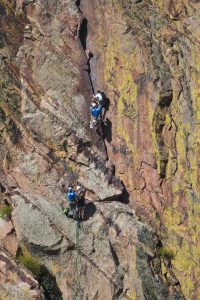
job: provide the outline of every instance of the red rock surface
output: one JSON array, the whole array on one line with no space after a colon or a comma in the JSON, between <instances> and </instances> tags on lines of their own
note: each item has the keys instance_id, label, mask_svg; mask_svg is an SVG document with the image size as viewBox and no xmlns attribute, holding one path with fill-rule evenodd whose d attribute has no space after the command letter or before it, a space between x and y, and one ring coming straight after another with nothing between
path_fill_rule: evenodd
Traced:
<instances>
[{"instance_id":1,"label":"red rock surface","mask_svg":"<svg viewBox=\"0 0 200 300\"><path fill-rule=\"evenodd\" d=\"M12 299L14 298L24 300L30 299L39 300L45 299L42 291L39 287L37 281L33 278L31 274L26 271L23 267L19 265L4 251L0 248L0 293L1 299Z\"/></svg>"},{"instance_id":2,"label":"red rock surface","mask_svg":"<svg viewBox=\"0 0 200 300\"><path fill-rule=\"evenodd\" d=\"M199 1L125 1L121 0L107 1L98 0L64 1L21 0L8 3L0 1L1 26L0 31L0 80L1 84L0 115L0 174L1 202L13 204L12 218L15 231L11 222L2 222L2 246L12 254L16 254L18 243L26 245L32 255L37 255L55 278L64 299L126 299L182 299L181 291L187 299L198 299L199 289L199 136L199 12ZM89 216L78 231L75 222L67 219L62 212L62 208L67 205L62 185L81 183L86 189L89 202ZM89 129L89 107L93 89L102 89L110 101L109 109L106 113L107 125L104 139ZM159 238L154 235L151 228L155 231Z\"/></svg>"}]
</instances>

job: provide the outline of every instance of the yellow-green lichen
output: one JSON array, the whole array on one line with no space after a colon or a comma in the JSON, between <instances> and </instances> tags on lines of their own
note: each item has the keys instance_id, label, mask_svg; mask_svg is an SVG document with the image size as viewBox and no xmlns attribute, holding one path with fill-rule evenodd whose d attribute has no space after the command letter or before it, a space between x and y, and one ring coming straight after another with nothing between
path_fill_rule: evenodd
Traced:
<instances>
[{"instance_id":1,"label":"yellow-green lichen","mask_svg":"<svg viewBox=\"0 0 200 300\"><path fill-rule=\"evenodd\" d=\"M132 52L126 50L131 46L129 45L130 41L122 37L124 39L124 43L121 43L119 36L115 35L115 30L119 30L119 34L122 28L118 28L113 29L114 31L111 35L107 43L105 58L105 66L104 77L109 90L113 90L114 88L117 92L116 108L118 116L117 126L116 130L118 135L123 138L126 144L129 151L134 152L136 150L132 140L136 120L137 116L137 92L138 88L137 84L133 81L133 72L136 62L136 54L133 50ZM124 129L128 127L128 130Z\"/></svg>"},{"instance_id":2,"label":"yellow-green lichen","mask_svg":"<svg viewBox=\"0 0 200 300\"><path fill-rule=\"evenodd\" d=\"M196 281L200 281L200 246L198 242L200 235L200 227L199 223L200 213L200 203L195 202L189 191L181 194L179 189L179 193L175 193L173 205L168 207L164 212L164 220L168 233L169 238L167 239L166 244L175 254L173 262L173 267L176 275L179 279L181 283L182 290L187 299L191 299L191 295L193 295L195 286L195 282L190 280L192 272ZM187 200L187 206L181 212L180 207L181 202L185 203ZM187 220L186 222L185 215L187 211Z\"/></svg>"}]
</instances>

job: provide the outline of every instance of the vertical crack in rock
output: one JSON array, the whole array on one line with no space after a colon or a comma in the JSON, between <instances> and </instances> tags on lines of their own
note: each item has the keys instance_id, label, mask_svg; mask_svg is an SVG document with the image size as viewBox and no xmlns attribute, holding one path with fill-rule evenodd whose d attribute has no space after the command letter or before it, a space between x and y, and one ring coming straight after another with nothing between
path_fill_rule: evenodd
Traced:
<instances>
[{"instance_id":1,"label":"vertical crack in rock","mask_svg":"<svg viewBox=\"0 0 200 300\"><path fill-rule=\"evenodd\" d=\"M83 18L80 26L79 33L79 38L82 46L84 50L85 52L87 48L87 44L88 28L88 22L86 18Z\"/></svg>"},{"instance_id":2,"label":"vertical crack in rock","mask_svg":"<svg viewBox=\"0 0 200 300\"><path fill-rule=\"evenodd\" d=\"M123 294L124 288L123 280L124 278L124 272L122 272L122 268L120 266L120 261L116 252L114 248L114 247L111 242L109 242L110 248L114 263L115 263L115 269L116 269L115 273L115 277L114 281L115 281L113 297L112 299L115 300L119 299Z\"/></svg>"},{"instance_id":3,"label":"vertical crack in rock","mask_svg":"<svg viewBox=\"0 0 200 300\"><path fill-rule=\"evenodd\" d=\"M83 18L82 18L79 30L78 36L81 44L86 56L87 60L87 70L89 78L90 83L93 93L95 92L91 74L91 70L90 61L93 57L93 55L87 47L88 29L88 20L86 19L84 15L84 11L80 10L80 8L81 0L77 0L79 1L76 1L76 4L80 13L82 14ZM105 141L105 140L103 137L104 146L107 158L105 159L108 160L109 160L107 148ZM102 130L104 130L103 127ZM103 135L104 137L104 134Z\"/></svg>"},{"instance_id":4,"label":"vertical crack in rock","mask_svg":"<svg viewBox=\"0 0 200 300\"><path fill-rule=\"evenodd\" d=\"M79 30L79 32L78 36L83 49L87 58L87 65L88 69L87 70L91 86L93 92L94 94L94 88L91 75L90 59L94 56L93 55L87 48L87 44L88 30L88 20L84 17L84 13L80 10L80 4L81 0L77 1L76 0L76 4L78 8L80 13L82 14L83 18L82 18Z\"/></svg>"},{"instance_id":5,"label":"vertical crack in rock","mask_svg":"<svg viewBox=\"0 0 200 300\"><path fill-rule=\"evenodd\" d=\"M156 79L154 80L155 88L159 89L158 96L159 97L158 102L156 106L154 115L153 120L153 124L155 135L156 142L157 146L157 153L159 165L158 166L158 172L161 178L164 178L166 174L166 169L168 161L168 157L169 153L168 148L164 141L163 130L166 125L166 119L167 115L171 116L170 111L170 106L173 98L173 94L171 82L171 73L169 67L164 60L164 58L162 55L162 51L158 44L153 43L152 50L152 63L155 69ZM160 85L157 85L159 81Z\"/></svg>"}]
</instances>

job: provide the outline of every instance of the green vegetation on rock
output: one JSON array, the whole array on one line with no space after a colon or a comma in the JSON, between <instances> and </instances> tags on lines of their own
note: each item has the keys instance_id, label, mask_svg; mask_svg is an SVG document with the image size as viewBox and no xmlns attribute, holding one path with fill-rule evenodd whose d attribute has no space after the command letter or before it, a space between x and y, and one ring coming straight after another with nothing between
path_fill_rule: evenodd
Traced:
<instances>
[{"instance_id":1,"label":"green vegetation on rock","mask_svg":"<svg viewBox=\"0 0 200 300\"><path fill-rule=\"evenodd\" d=\"M12 206L10 205L8 206L0 207L0 217L3 218L10 218L11 216L12 210Z\"/></svg>"},{"instance_id":2,"label":"green vegetation on rock","mask_svg":"<svg viewBox=\"0 0 200 300\"><path fill-rule=\"evenodd\" d=\"M29 253L25 253L25 254L19 256L18 259L24 266L34 274L36 278L40 278L39 277L41 274L41 266L40 262L38 258L30 255Z\"/></svg>"},{"instance_id":3,"label":"green vegetation on rock","mask_svg":"<svg viewBox=\"0 0 200 300\"><path fill-rule=\"evenodd\" d=\"M23 249L23 254L19 256L18 255L18 260L29 270L33 273L39 284L43 287L46 299L52 300L55 299L62 299L61 293L57 285L55 277L51 274L48 270L41 262L39 257L33 256L32 256L26 248L27 247L22 247Z\"/></svg>"},{"instance_id":4,"label":"green vegetation on rock","mask_svg":"<svg viewBox=\"0 0 200 300\"><path fill-rule=\"evenodd\" d=\"M171 260L175 258L175 256L174 252L170 249L162 247L162 249L161 247L158 251L158 254L159 256L168 260Z\"/></svg>"}]
</instances>

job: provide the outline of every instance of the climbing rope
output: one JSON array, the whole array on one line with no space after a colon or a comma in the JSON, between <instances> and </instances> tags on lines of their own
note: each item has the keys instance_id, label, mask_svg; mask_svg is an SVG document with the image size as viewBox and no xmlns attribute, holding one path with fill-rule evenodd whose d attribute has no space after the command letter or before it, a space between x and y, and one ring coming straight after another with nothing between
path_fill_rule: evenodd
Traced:
<instances>
[{"instance_id":1,"label":"climbing rope","mask_svg":"<svg viewBox=\"0 0 200 300\"><path fill-rule=\"evenodd\" d=\"M75 240L75 244L77 249L76 252L74 260L74 265L76 272L76 289L75 293L73 297L74 300L78 300L79 293L81 288L80 279L79 272L80 274L81 260L80 250L79 237L79 229L81 228L80 223L80 222L77 217L78 217L76 212L76 225Z\"/></svg>"}]
</instances>

